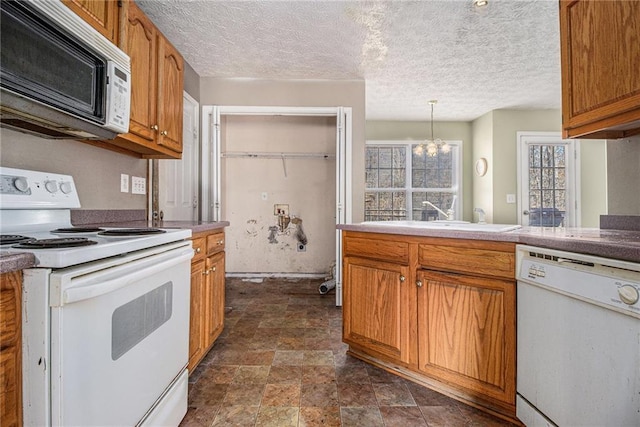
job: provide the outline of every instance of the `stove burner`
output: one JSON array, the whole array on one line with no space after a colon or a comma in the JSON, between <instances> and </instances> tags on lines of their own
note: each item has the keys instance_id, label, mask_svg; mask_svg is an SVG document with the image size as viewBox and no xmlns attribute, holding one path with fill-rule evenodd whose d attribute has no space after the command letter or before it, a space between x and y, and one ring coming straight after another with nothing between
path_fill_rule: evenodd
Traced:
<instances>
[{"instance_id":1,"label":"stove burner","mask_svg":"<svg viewBox=\"0 0 640 427\"><path fill-rule=\"evenodd\" d=\"M67 238L41 239L39 240L28 240L12 246L13 248L34 249L40 249L63 248L82 246L87 246L97 244L97 242L83 238L78 237L72 238Z\"/></svg>"},{"instance_id":2,"label":"stove burner","mask_svg":"<svg viewBox=\"0 0 640 427\"><path fill-rule=\"evenodd\" d=\"M164 230L153 228L132 228L130 229L116 229L103 231L98 233L98 235L103 236L120 236L118 237L127 236L135 236L157 234L166 233L166 230Z\"/></svg>"},{"instance_id":3,"label":"stove burner","mask_svg":"<svg viewBox=\"0 0 640 427\"><path fill-rule=\"evenodd\" d=\"M79 227L59 228L50 232L53 233L62 234L85 233L91 233L103 231L105 230L103 228L93 227L85 227L77 226Z\"/></svg>"},{"instance_id":4,"label":"stove burner","mask_svg":"<svg viewBox=\"0 0 640 427\"><path fill-rule=\"evenodd\" d=\"M25 241L26 240L32 240L32 238L26 236L18 235L0 235L0 244L3 245L9 244L13 244Z\"/></svg>"}]
</instances>

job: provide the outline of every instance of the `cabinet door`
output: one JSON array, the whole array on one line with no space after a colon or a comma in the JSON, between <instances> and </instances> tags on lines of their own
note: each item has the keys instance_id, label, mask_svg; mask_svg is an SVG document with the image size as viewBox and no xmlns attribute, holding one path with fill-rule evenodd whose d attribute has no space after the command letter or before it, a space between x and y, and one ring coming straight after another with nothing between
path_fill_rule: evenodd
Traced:
<instances>
[{"instance_id":1,"label":"cabinet door","mask_svg":"<svg viewBox=\"0 0 640 427\"><path fill-rule=\"evenodd\" d=\"M154 141L159 132L157 117L157 77L156 73L157 63L157 32L156 28L149 19L134 2L129 2L127 38L124 51L131 57L131 92L130 133L148 141Z\"/></svg>"},{"instance_id":2,"label":"cabinet door","mask_svg":"<svg viewBox=\"0 0 640 427\"><path fill-rule=\"evenodd\" d=\"M485 396L511 404L515 403L515 282L511 281L428 271L418 271L417 276L420 286L418 293L418 353L419 369L429 375L445 382L463 387L475 395Z\"/></svg>"},{"instance_id":3,"label":"cabinet door","mask_svg":"<svg viewBox=\"0 0 640 427\"><path fill-rule=\"evenodd\" d=\"M157 105L159 117L160 134L157 143L179 153L182 152L182 145L183 85L184 71L183 58L175 48L160 34L158 34L158 81L159 87Z\"/></svg>"},{"instance_id":4,"label":"cabinet door","mask_svg":"<svg viewBox=\"0 0 640 427\"><path fill-rule=\"evenodd\" d=\"M194 370L204 353L205 315L204 305L205 301L205 279L207 276L205 273L205 259L200 260L192 263L191 270L191 291L189 345L189 358L188 369L190 373Z\"/></svg>"},{"instance_id":5,"label":"cabinet door","mask_svg":"<svg viewBox=\"0 0 640 427\"><path fill-rule=\"evenodd\" d=\"M410 307L415 306L415 297L411 298L411 291L415 296L415 288L409 284L408 275L409 270L407 266L354 257L346 257L344 261L343 312L343 340L348 344L374 351L395 361L409 363L409 336L411 312Z\"/></svg>"},{"instance_id":6,"label":"cabinet door","mask_svg":"<svg viewBox=\"0 0 640 427\"><path fill-rule=\"evenodd\" d=\"M0 274L0 426L15 427L22 426L22 368L21 319L21 293L22 275L20 271Z\"/></svg>"},{"instance_id":7,"label":"cabinet door","mask_svg":"<svg viewBox=\"0 0 640 427\"><path fill-rule=\"evenodd\" d=\"M118 44L118 0L62 0L64 4L68 7L99 32L116 45Z\"/></svg>"},{"instance_id":8,"label":"cabinet door","mask_svg":"<svg viewBox=\"0 0 640 427\"><path fill-rule=\"evenodd\" d=\"M224 326L225 288L225 255L223 251L208 258L207 261L208 270L206 295L206 339L205 350L211 346L222 331Z\"/></svg>"},{"instance_id":9,"label":"cabinet door","mask_svg":"<svg viewBox=\"0 0 640 427\"><path fill-rule=\"evenodd\" d=\"M623 1L561 0L560 5L560 24L562 68L563 126L566 137L619 138L640 133L640 1Z\"/></svg>"}]
</instances>

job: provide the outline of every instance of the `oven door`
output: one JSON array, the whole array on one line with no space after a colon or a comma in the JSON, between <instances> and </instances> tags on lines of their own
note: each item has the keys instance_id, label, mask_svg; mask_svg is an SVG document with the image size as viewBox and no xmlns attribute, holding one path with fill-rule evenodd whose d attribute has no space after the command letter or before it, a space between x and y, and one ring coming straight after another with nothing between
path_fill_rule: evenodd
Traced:
<instances>
[{"instance_id":1,"label":"oven door","mask_svg":"<svg viewBox=\"0 0 640 427\"><path fill-rule=\"evenodd\" d=\"M185 241L185 246L87 274L53 272L51 276L52 301L51 314L51 425L88 426L92 425L129 426L139 423L178 377L183 373L188 360L188 350L191 246ZM179 422L186 412L186 393L182 393L182 402L176 406L181 413L169 418Z\"/></svg>"}]
</instances>

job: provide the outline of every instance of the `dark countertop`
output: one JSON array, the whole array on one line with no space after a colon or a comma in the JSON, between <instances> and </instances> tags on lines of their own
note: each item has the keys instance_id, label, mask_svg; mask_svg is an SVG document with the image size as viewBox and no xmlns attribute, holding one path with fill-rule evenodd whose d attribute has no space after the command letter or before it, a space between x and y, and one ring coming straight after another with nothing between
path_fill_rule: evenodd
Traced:
<instances>
[{"instance_id":1,"label":"dark countertop","mask_svg":"<svg viewBox=\"0 0 640 427\"><path fill-rule=\"evenodd\" d=\"M227 221L212 222L206 221L153 221L141 220L139 221L129 221L104 223L82 224L84 226L120 227L129 228L142 228L146 227L161 228L169 228L190 229L194 233L206 231L212 231L225 228L231 224Z\"/></svg>"},{"instance_id":2,"label":"dark countertop","mask_svg":"<svg viewBox=\"0 0 640 427\"><path fill-rule=\"evenodd\" d=\"M33 254L25 253L14 253L12 254L6 254L0 256L0 273L6 273L14 271L21 270L35 266L35 258Z\"/></svg>"},{"instance_id":3,"label":"dark countertop","mask_svg":"<svg viewBox=\"0 0 640 427\"><path fill-rule=\"evenodd\" d=\"M476 240L482 240L512 242L553 249L635 262L640 262L640 231L607 230L592 228L579 228L525 227L512 231L499 233L471 231L457 231L433 229L422 229L410 227L401 227L382 226L367 224L347 224L336 226L342 230L430 237L457 238Z\"/></svg>"}]
</instances>

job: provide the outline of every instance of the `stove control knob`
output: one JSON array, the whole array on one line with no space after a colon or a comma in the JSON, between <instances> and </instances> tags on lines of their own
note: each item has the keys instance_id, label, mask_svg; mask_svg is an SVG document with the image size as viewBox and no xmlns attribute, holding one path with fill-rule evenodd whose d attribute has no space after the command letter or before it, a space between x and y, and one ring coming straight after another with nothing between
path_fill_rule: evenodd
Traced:
<instances>
[{"instance_id":1,"label":"stove control knob","mask_svg":"<svg viewBox=\"0 0 640 427\"><path fill-rule=\"evenodd\" d=\"M622 286L618 288L618 293L620 298L625 304L632 305L639 301L640 296L638 289L637 289L631 285L627 284Z\"/></svg>"},{"instance_id":2,"label":"stove control knob","mask_svg":"<svg viewBox=\"0 0 640 427\"><path fill-rule=\"evenodd\" d=\"M55 193L58 191L58 187L57 182L53 180L50 180L45 182L45 189L50 193Z\"/></svg>"},{"instance_id":3,"label":"stove control knob","mask_svg":"<svg viewBox=\"0 0 640 427\"><path fill-rule=\"evenodd\" d=\"M62 192L62 193L67 194L71 193L73 190L73 188L70 182L64 182L60 183L60 188Z\"/></svg>"},{"instance_id":4,"label":"stove control knob","mask_svg":"<svg viewBox=\"0 0 640 427\"><path fill-rule=\"evenodd\" d=\"M23 177L18 177L14 179L13 184L16 189L21 192L27 192L29 189L29 185L27 179Z\"/></svg>"}]
</instances>

